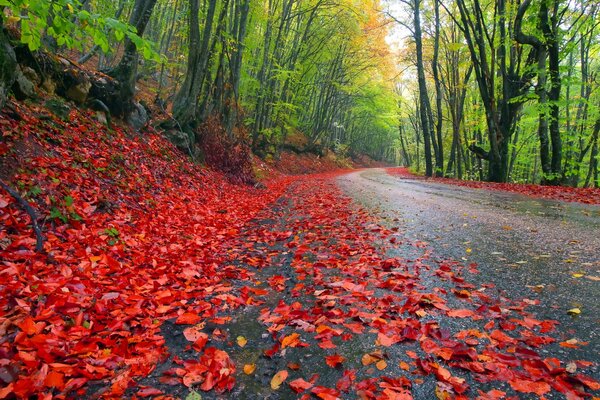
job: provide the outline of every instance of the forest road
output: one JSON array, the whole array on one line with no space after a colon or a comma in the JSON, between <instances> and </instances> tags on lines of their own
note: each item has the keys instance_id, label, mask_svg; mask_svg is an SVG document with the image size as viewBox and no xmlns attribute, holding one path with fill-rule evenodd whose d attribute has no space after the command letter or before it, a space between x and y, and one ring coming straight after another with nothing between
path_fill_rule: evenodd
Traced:
<instances>
[{"instance_id":1,"label":"forest road","mask_svg":"<svg viewBox=\"0 0 600 400\"><path fill-rule=\"evenodd\" d=\"M560 321L558 328L565 340L573 338L590 343L578 349L553 349L575 357L597 359L600 352L600 206L588 205L535 198L513 193L476 189L388 175L384 169L366 169L338 177L338 183L345 193L366 207L386 225L399 227L409 239L427 242L432 249L434 256L440 259L453 259L467 263L477 263L479 268L478 283L493 283L507 298L526 298L539 301L539 305L531 308L538 318ZM577 307L582 313L574 317L567 312Z\"/></svg>"}]
</instances>

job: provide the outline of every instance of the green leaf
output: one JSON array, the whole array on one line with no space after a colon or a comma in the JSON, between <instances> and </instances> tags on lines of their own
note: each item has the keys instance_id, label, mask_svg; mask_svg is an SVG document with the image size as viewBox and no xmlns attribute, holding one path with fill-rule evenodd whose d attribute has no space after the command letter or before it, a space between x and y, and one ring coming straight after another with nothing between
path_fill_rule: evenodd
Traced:
<instances>
[{"instance_id":1,"label":"green leaf","mask_svg":"<svg viewBox=\"0 0 600 400\"><path fill-rule=\"evenodd\" d=\"M185 400L202 400L202 396L197 392L193 390L192 389L188 395L187 395Z\"/></svg>"}]
</instances>

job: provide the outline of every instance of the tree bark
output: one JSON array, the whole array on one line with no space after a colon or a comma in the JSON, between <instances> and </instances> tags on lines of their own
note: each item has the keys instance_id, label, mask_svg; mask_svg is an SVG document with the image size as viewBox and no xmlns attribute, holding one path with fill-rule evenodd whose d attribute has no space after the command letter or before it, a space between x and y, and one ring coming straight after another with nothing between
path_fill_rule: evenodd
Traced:
<instances>
[{"instance_id":1,"label":"tree bark","mask_svg":"<svg viewBox=\"0 0 600 400\"><path fill-rule=\"evenodd\" d=\"M422 37L420 15L420 8L421 0L414 0L413 5L414 39L415 39L417 63L418 82L419 94L419 104L421 123L421 127L423 132L426 170L425 175L429 177L433 176L433 167L431 149L431 142L432 130L431 132L427 111L430 107L427 89L424 69L423 56Z\"/></svg>"},{"instance_id":2,"label":"tree bark","mask_svg":"<svg viewBox=\"0 0 600 400\"><path fill-rule=\"evenodd\" d=\"M8 98L8 94L15 80L17 64L15 52L14 51L7 36L4 31L3 20L3 15L0 14L0 111L4 106Z\"/></svg>"},{"instance_id":3,"label":"tree bark","mask_svg":"<svg viewBox=\"0 0 600 400\"><path fill-rule=\"evenodd\" d=\"M136 75L137 77L138 54L136 46L130 38L125 38L124 53L119 63L115 68L108 72L108 75L119 81L120 85L118 96L118 101L120 104L120 109L112 110L118 116L128 116L134 109L133 101L135 93ZM136 28L136 32L138 36L142 37L143 35L157 0L136 0L132 14L129 23Z\"/></svg>"}]
</instances>

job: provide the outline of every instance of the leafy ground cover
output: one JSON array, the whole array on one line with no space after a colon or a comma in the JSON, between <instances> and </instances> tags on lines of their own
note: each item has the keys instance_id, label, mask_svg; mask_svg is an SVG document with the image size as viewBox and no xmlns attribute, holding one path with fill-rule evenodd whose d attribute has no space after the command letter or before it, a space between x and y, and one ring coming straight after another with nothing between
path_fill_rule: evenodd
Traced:
<instances>
[{"instance_id":1,"label":"leafy ground cover","mask_svg":"<svg viewBox=\"0 0 600 400\"><path fill-rule=\"evenodd\" d=\"M43 393L82 395L89 381L110 380L106 396L120 396L134 377L146 376L165 356L164 339L158 334L162 321L175 318L180 324L216 316L222 308L242 306L238 298L226 295L231 276L242 279L239 270L223 266L215 254L228 247L228 242L255 213L281 194L289 182L286 178L266 183L266 189L232 185L221 175L192 164L156 133L133 134L118 127L108 130L89 113L73 110L64 121L42 109L17 106L19 118L1 118L3 172L18 189L45 216L43 223L46 239L43 254L36 254L29 218L6 192L0 192L0 362L1 398L14 395L20 398Z\"/></svg>"},{"instance_id":2,"label":"leafy ground cover","mask_svg":"<svg viewBox=\"0 0 600 400\"><path fill-rule=\"evenodd\" d=\"M490 190L509 191L535 197L545 198L573 202L578 202L588 204L600 204L600 189L596 188L577 188L561 186L548 186L529 184L499 183L475 181L468 181L449 178L427 178L428 180L455 185ZM406 178L417 179L427 179L412 173L406 168L402 167L386 168L386 170L389 174Z\"/></svg>"}]
</instances>

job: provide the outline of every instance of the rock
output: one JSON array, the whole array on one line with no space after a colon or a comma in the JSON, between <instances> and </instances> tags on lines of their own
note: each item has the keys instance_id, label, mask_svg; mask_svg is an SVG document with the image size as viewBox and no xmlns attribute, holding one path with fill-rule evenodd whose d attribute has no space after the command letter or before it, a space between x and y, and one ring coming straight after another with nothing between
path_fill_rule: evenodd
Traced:
<instances>
[{"instance_id":1,"label":"rock","mask_svg":"<svg viewBox=\"0 0 600 400\"><path fill-rule=\"evenodd\" d=\"M144 106L139 103L134 103L134 108L132 112L128 115L127 119L127 123L131 126L136 130L140 130L142 128L148 123L149 119L149 115Z\"/></svg>"},{"instance_id":2,"label":"rock","mask_svg":"<svg viewBox=\"0 0 600 400\"><path fill-rule=\"evenodd\" d=\"M12 87L13 92L15 96L18 100L23 100L27 98L35 97L35 86L24 74L19 65L16 71L16 78L14 83Z\"/></svg>"},{"instance_id":3,"label":"rock","mask_svg":"<svg viewBox=\"0 0 600 400\"><path fill-rule=\"evenodd\" d=\"M166 132L166 136L169 141L175 145L178 149L189 155L192 148L192 144L191 140L190 135L185 132L180 131L176 130L171 130Z\"/></svg>"},{"instance_id":4,"label":"rock","mask_svg":"<svg viewBox=\"0 0 600 400\"><path fill-rule=\"evenodd\" d=\"M41 85L41 87L44 91L50 95L54 95L56 91L57 87L56 83L51 79L49 78L45 78Z\"/></svg>"},{"instance_id":5,"label":"rock","mask_svg":"<svg viewBox=\"0 0 600 400\"><path fill-rule=\"evenodd\" d=\"M84 104L86 101L91 87L91 83L87 79L75 85L70 87L65 94L67 98L72 100L79 104Z\"/></svg>"},{"instance_id":6,"label":"rock","mask_svg":"<svg viewBox=\"0 0 600 400\"><path fill-rule=\"evenodd\" d=\"M41 85L41 79L37 73L34 69L28 66L21 66L21 70L24 76L30 81L37 87Z\"/></svg>"}]
</instances>

